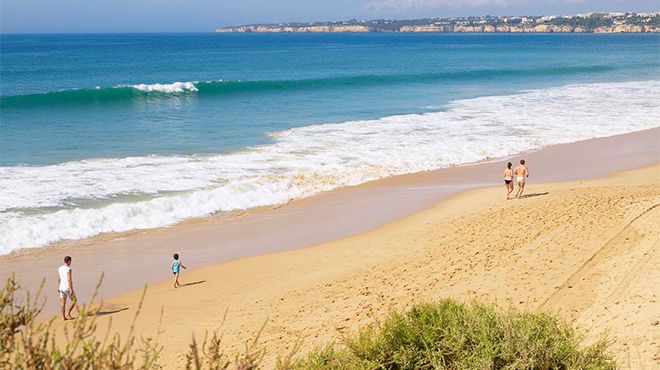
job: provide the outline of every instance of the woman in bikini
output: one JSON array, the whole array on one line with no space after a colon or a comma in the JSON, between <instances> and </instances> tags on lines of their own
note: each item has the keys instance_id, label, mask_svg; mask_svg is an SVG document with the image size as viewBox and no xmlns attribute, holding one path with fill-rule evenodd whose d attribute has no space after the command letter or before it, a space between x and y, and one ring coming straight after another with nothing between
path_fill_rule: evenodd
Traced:
<instances>
[{"instance_id":1,"label":"woman in bikini","mask_svg":"<svg viewBox=\"0 0 660 370\"><path fill-rule=\"evenodd\" d=\"M507 164L507 168L504 172L504 180L507 191L507 198L505 199L509 200L510 199L510 195L513 191L514 190L513 179L513 171L511 168L513 163L509 162Z\"/></svg>"}]
</instances>

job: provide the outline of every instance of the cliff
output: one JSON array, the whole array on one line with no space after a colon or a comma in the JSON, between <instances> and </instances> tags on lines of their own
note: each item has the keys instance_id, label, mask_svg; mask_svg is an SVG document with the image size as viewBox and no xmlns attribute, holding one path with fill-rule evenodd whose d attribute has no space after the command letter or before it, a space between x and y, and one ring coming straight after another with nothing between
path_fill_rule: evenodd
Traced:
<instances>
[{"instance_id":1,"label":"cliff","mask_svg":"<svg viewBox=\"0 0 660 370\"><path fill-rule=\"evenodd\" d=\"M653 13L589 13L570 16L501 16L434 18L406 20L354 20L338 22L263 24L224 27L218 28L215 32L230 33L234 32L243 33L328 33L351 32L456 32L460 33L473 32L496 33L641 33L660 32L660 12Z\"/></svg>"},{"instance_id":2,"label":"cliff","mask_svg":"<svg viewBox=\"0 0 660 370\"><path fill-rule=\"evenodd\" d=\"M459 25L455 26L439 25L403 26L398 32L444 32L467 33L473 32L480 33L583 33L587 32L600 33L655 33L660 32L660 28L655 26L625 25L620 25L609 27L598 27L590 31L582 26L556 25L550 25L543 24L532 26L484 25L486 26Z\"/></svg>"},{"instance_id":3,"label":"cliff","mask_svg":"<svg viewBox=\"0 0 660 370\"><path fill-rule=\"evenodd\" d=\"M239 32L240 33L248 33L252 32L259 33L294 33L292 32L307 33L311 32L320 33L330 33L353 32L370 32L371 28L360 25L314 25L294 27L290 26L251 25L249 26L244 26L216 29L216 32L225 33Z\"/></svg>"}]
</instances>

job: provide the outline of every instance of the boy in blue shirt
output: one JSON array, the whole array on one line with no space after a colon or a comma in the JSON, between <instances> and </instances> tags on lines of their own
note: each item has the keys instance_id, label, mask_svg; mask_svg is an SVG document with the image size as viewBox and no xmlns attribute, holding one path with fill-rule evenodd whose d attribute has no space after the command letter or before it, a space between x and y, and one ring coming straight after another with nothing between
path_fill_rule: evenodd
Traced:
<instances>
[{"instance_id":1,"label":"boy in blue shirt","mask_svg":"<svg viewBox=\"0 0 660 370\"><path fill-rule=\"evenodd\" d=\"M175 277L174 284L174 288L176 288L180 286L179 281L180 268L188 269L179 261L179 256L176 252L173 256L174 260L171 265L172 271Z\"/></svg>"}]
</instances>

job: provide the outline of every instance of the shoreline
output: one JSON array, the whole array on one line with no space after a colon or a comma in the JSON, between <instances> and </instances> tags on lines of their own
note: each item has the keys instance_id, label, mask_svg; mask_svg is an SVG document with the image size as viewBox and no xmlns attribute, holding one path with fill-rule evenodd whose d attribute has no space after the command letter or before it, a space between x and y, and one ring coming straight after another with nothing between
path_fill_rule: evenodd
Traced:
<instances>
[{"instance_id":1,"label":"shoreline","mask_svg":"<svg viewBox=\"0 0 660 370\"><path fill-rule=\"evenodd\" d=\"M525 198L515 201L504 201L501 186L465 191L427 209L370 231L309 247L249 257L183 272L181 289L172 288L170 279L149 287L135 327L137 336L158 336L158 342L165 347L160 356L167 369L179 367L192 334L198 339L217 329L222 334L225 351L230 354L240 351L264 327L258 343L266 350L264 368L274 365L277 356L289 353L299 338L302 342L301 355L318 345L341 342L341 336L378 321L393 310L405 310L418 303L450 298L463 302L495 303L503 309L510 307L522 310L553 313L577 328L588 344L607 333L612 343L610 348L623 368L649 368L660 364L658 324L660 320L657 281L660 276L660 223L660 162L642 168L614 173L599 179L534 184ZM112 320L112 332L127 333L143 292L137 290L105 301L97 321L101 329ZM57 320L53 329L59 334L67 324Z\"/></svg>"},{"instance_id":2,"label":"shoreline","mask_svg":"<svg viewBox=\"0 0 660 370\"><path fill-rule=\"evenodd\" d=\"M530 85L528 90L492 94L479 90L472 91L481 97L453 100L446 109L434 108L431 113L388 115L372 120L317 124L274 132L271 143L206 155L158 155L73 161L51 166L20 166L3 168L8 175L4 183L8 190L5 206L9 205L8 222L3 224L0 243L2 255L16 249L48 245L67 240L79 240L109 233L170 226L189 219L204 217L225 210L247 209L280 204L317 193L399 174L412 173L480 161L484 159L513 156L518 152L535 150L550 145L653 128L657 126L653 97L660 99L659 80L617 81L607 82ZM534 123L519 119L527 115L535 117ZM580 119L580 125L572 127L570 121ZM49 204L61 204L55 208L41 207ZM22 206L14 216L13 206ZM216 89L224 83L211 82ZM553 74L553 69L540 69ZM482 124L493 121L500 124ZM574 109L565 111L570 104ZM317 139L324 143L315 145Z\"/></svg>"},{"instance_id":3,"label":"shoreline","mask_svg":"<svg viewBox=\"0 0 660 370\"><path fill-rule=\"evenodd\" d=\"M196 268L261 255L306 247L366 232L432 207L438 203L466 190L498 184L503 160L499 159L425 172L392 177L356 186L340 188L311 197L292 201L282 206L262 208L228 215L224 214L188 221L166 228L140 230L60 243L52 246L30 249L0 257L0 261L7 267L0 275L3 279L13 272L24 287L35 290L43 277L51 277L63 254L73 254L77 285L76 289L80 297L89 297L102 271L106 273L105 283L98 296L102 299L128 292L147 284L163 281L172 251L179 252L187 265ZM523 154L530 165L532 183L590 179L604 176L609 173L648 165L660 161L660 127L638 132L565 144L549 146L536 151ZM55 312L51 304L57 300L56 295L49 292L46 313ZM566 164L569 159L573 163L565 170Z\"/></svg>"}]
</instances>

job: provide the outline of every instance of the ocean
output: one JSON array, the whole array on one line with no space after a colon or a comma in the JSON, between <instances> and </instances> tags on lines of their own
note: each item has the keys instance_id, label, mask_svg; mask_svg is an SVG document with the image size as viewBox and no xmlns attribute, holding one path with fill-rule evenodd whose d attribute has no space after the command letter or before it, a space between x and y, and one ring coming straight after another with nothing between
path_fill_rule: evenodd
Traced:
<instances>
[{"instance_id":1,"label":"ocean","mask_svg":"<svg viewBox=\"0 0 660 370\"><path fill-rule=\"evenodd\" d=\"M504 157L550 145L631 132L660 126L660 34L372 34L105 34L83 35L1 35L0 47L0 254L108 233L165 226L211 214L274 205L341 187L392 176Z\"/></svg>"}]
</instances>

